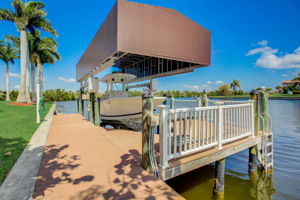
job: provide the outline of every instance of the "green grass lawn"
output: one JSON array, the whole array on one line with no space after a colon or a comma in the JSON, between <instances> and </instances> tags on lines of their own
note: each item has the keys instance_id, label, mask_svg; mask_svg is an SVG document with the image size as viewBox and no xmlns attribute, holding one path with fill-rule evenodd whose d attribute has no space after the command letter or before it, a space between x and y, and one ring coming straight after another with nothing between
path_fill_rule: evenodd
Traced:
<instances>
[{"instance_id":1,"label":"green grass lawn","mask_svg":"<svg viewBox=\"0 0 300 200\"><path fill-rule=\"evenodd\" d=\"M2 183L12 167L26 146L36 129L38 128L39 124L36 123L36 111L35 106L29 106L9 105L9 103L0 101L0 184ZM45 105L45 110L40 118L43 119L53 103L48 101ZM11 155L3 155L9 152L11 152Z\"/></svg>"}]
</instances>

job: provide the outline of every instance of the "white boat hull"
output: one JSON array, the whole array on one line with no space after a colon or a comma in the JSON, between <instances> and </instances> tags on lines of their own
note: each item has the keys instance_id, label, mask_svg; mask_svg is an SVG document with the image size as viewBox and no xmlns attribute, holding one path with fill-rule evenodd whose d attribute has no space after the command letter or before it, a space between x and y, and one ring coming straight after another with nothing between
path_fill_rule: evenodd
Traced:
<instances>
[{"instance_id":1,"label":"white boat hull","mask_svg":"<svg viewBox=\"0 0 300 200\"><path fill-rule=\"evenodd\" d=\"M101 101L100 110L101 119L106 120L119 120L137 119L141 119L142 115L142 98L140 97L115 97L117 98L112 98ZM166 100L166 98L164 97L154 97L153 100L153 106L155 110L162 102Z\"/></svg>"}]
</instances>

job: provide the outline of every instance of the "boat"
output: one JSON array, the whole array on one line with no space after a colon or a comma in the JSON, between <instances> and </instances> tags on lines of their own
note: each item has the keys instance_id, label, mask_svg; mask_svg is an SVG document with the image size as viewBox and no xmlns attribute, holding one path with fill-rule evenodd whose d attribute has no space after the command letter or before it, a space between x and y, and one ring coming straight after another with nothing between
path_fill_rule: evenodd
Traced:
<instances>
[{"instance_id":1,"label":"boat","mask_svg":"<svg viewBox=\"0 0 300 200\"><path fill-rule=\"evenodd\" d=\"M110 121L119 122L133 129L140 129L141 125L142 113L142 96L136 97L130 97L129 90L130 89L135 87L128 84L133 80L137 78L135 75L125 73L115 72L116 73L109 74L102 78L99 82L106 83L107 87L106 91L101 100L100 107L100 116L102 121ZM153 97L153 107L155 111L159 105L167 99L164 97ZM145 86L145 84L142 85Z\"/></svg>"}]
</instances>

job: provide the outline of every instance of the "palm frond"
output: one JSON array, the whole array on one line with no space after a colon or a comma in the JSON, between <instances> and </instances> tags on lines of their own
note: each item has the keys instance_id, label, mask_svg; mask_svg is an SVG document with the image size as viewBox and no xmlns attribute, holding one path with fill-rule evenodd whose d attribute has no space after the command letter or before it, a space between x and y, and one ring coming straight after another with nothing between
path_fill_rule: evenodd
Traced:
<instances>
[{"instance_id":1,"label":"palm frond","mask_svg":"<svg viewBox=\"0 0 300 200\"><path fill-rule=\"evenodd\" d=\"M31 26L35 27L39 29L50 33L55 36L59 36L58 35L55 29L54 29L49 21L43 17L44 18L40 17L34 17L36 18L31 18L29 24Z\"/></svg>"},{"instance_id":2,"label":"palm frond","mask_svg":"<svg viewBox=\"0 0 300 200\"><path fill-rule=\"evenodd\" d=\"M15 13L8 11L10 10L4 9L0 9L0 20L5 20L13 22L15 21Z\"/></svg>"},{"instance_id":3,"label":"palm frond","mask_svg":"<svg viewBox=\"0 0 300 200\"><path fill-rule=\"evenodd\" d=\"M45 8L45 4L43 2L39 1L30 1L27 3L27 7L30 7L38 9L44 9Z\"/></svg>"},{"instance_id":4,"label":"palm frond","mask_svg":"<svg viewBox=\"0 0 300 200\"><path fill-rule=\"evenodd\" d=\"M23 2L20 0L13 0L11 4L14 9L15 9L16 15L18 17L22 17L24 14L24 10L25 6Z\"/></svg>"},{"instance_id":5,"label":"palm frond","mask_svg":"<svg viewBox=\"0 0 300 200\"><path fill-rule=\"evenodd\" d=\"M19 37L18 37L11 35L7 35L6 37L5 35L5 40L9 42L12 42L14 45L14 47L19 48L20 48L20 41Z\"/></svg>"},{"instance_id":6,"label":"palm frond","mask_svg":"<svg viewBox=\"0 0 300 200\"><path fill-rule=\"evenodd\" d=\"M0 60L1 60L8 64L10 62L14 64L14 60L18 58L19 58L18 51L19 53L18 49L17 49L10 44L12 43L8 43L8 42L3 45L2 46L0 49Z\"/></svg>"}]
</instances>

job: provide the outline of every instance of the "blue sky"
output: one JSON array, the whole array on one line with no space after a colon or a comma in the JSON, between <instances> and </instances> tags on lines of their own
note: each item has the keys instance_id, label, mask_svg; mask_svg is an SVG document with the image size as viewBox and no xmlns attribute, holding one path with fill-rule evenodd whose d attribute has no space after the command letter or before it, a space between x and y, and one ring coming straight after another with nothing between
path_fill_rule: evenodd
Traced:
<instances>
[{"instance_id":1,"label":"blue sky","mask_svg":"<svg viewBox=\"0 0 300 200\"><path fill-rule=\"evenodd\" d=\"M242 88L247 91L261 86L272 87L280 85L281 81L290 79L295 76L295 73L300 71L300 28L299 24L300 18L300 0L266 0L262 1L256 0L225 1L221 0L210 1L204 0L134 0L137 2L146 3L175 9L210 30L212 34L212 62L211 66L199 69L192 73L158 79L158 90L170 90L174 89L191 90L216 89L220 83L229 83L234 79L240 79ZM74 90L78 89L79 84L75 82L76 64L87 47L98 29L114 4L116 0L107 0L103 1L95 0L74 1L44 0L48 13L48 17L60 35L57 39L62 60L53 65L44 65L45 89L63 88ZM9 34L17 35L16 28L13 23L0 21L0 39ZM19 85L19 62L10 68L12 73L11 84L12 89ZM5 81L4 72L4 64L0 62L0 89L4 88ZM10 0L1 0L0 8L10 8Z\"/></svg>"}]
</instances>

